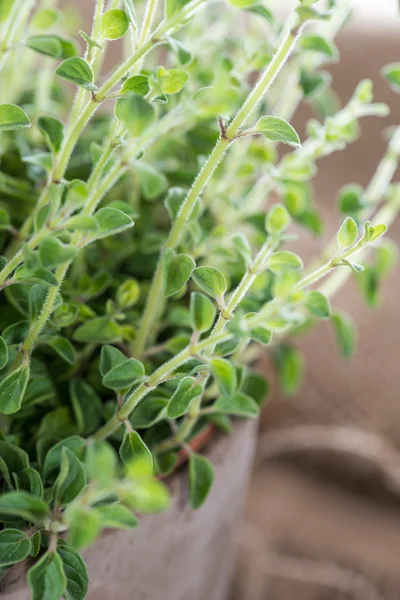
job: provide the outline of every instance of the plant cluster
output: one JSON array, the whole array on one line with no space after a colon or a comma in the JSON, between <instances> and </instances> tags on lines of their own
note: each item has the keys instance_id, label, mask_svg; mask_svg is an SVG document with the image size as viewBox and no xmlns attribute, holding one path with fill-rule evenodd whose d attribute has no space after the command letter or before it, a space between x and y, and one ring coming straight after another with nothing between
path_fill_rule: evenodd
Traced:
<instances>
[{"instance_id":1,"label":"plant cluster","mask_svg":"<svg viewBox=\"0 0 400 600\"><path fill-rule=\"evenodd\" d=\"M89 581L80 551L92 543L104 528L135 528L138 514L166 509L170 497L162 480L188 458L191 507L201 507L213 483L213 465L199 452L198 441L206 430L232 431L235 417L256 418L268 391L268 382L250 367L261 347L271 345L283 392L295 394L301 379L303 362L295 346L285 341L288 334L304 332L319 319L330 319L343 355L349 356L354 350L354 327L349 315L331 310L330 298L353 271L368 302L377 304L380 280L392 269L397 254L393 243L381 237L396 216L400 199L399 185L391 183L400 153L400 128L389 130L389 146L366 190L352 183L339 191L338 205L344 219L335 239L328 243L315 264L305 267L300 256L288 248L299 232L321 235L323 227L311 185L320 158L342 149L358 138L361 118L366 115L385 116L389 108L373 101L371 81L361 81L347 105L341 106L332 90L326 65L339 59L333 38L350 13L347 0L300 0L283 24L263 1L235 0L216 5L207 0L149 0L93 0L94 16L92 32L78 31L72 13L61 11L53 0L0 0L0 247L0 428L0 577L18 562L31 557L28 581L34 600L84 599ZM301 100L309 102L315 113L302 143L289 121ZM125 58L106 75L103 63L108 46L118 40ZM393 89L400 89L400 65L392 64L383 71Z\"/></svg>"}]
</instances>

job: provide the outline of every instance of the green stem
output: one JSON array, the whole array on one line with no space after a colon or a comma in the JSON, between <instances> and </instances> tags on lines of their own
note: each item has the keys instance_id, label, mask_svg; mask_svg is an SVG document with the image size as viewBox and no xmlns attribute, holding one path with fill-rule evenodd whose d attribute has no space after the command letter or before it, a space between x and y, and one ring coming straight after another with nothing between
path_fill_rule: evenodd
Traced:
<instances>
[{"instance_id":1,"label":"green stem","mask_svg":"<svg viewBox=\"0 0 400 600\"><path fill-rule=\"evenodd\" d=\"M23 259L23 250L19 249L14 255L7 263L0 273L0 286L4 283L10 274L22 263ZM49 233L47 229L43 228L40 232L36 233L29 241L27 244L28 248L35 249L41 240Z\"/></svg>"},{"instance_id":2,"label":"green stem","mask_svg":"<svg viewBox=\"0 0 400 600\"><path fill-rule=\"evenodd\" d=\"M297 19L295 14L288 22L287 28L280 46L261 78L236 115L225 134L221 135L215 147L200 172L181 207L177 217L171 229L165 248L175 248L178 244L184 228L196 203L226 151L229 145L256 107L274 80L290 54L296 42L296 37L294 33L294 25ZM150 289L141 324L135 342L134 348L137 355L142 355L147 341L150 337L150 331L156 321L157 314L161 312L163 306L162 295L162 269L160 257L156 271Z\"/></svg>"},{"instance_id":3,"label":"green stem","mask_svg":"<svg viewBox=\"0 0 400 600\"><path fill-rule=\"evenodd\" d=\"M158 0L148 0L144 16L143 23L140 33L138 44L141 45L145 42L147 38L153 22L157 8Z\"/></svg>"}]
</instances>

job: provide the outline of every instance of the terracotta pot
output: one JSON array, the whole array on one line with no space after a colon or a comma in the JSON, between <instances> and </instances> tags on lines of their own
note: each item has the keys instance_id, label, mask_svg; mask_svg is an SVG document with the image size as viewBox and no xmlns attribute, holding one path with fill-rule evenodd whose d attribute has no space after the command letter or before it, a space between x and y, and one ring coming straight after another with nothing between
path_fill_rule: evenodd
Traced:
<instances>
[{"instance_id":1,"label":"terracotta pot","mask_svg":"<svg viewBox=\"0 0 400 600\"><path fill-rule=\"evenodd\" d=\"M166 513L141 517L138 529L133 531L106 531L85 555L91 581L87 600L191 600L222 600L226 598L235 557L235 531L240 519L245 492L251 471L256 435L257 423L253 421L240 421L231 436L216 435L204 452L215 466L215 482L209 497L203 507L197 511L192 511L188 504L187 472L185 467L172 477L170 484L173 499L171 508ZM30 595L26 581L26 569L30 565L23 563L11 569L0 584L1 600L30 600Z\"/></svg>"}]
</instances>

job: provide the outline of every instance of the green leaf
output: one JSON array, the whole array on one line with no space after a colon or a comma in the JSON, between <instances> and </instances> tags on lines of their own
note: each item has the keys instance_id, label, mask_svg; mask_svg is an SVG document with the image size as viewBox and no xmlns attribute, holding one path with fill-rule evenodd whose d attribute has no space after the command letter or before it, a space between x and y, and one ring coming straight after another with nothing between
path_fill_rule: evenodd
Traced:
<instances>
[{"instance_id":1,"label":"green leaf","mask_svg":"<svg viewBox=\"0 0 400 600\"><path fill-rule=\"evenodd\" d=\"M57 552L47 552L34 566L29 569L27 576L29 585L31 592L31 600L58 600L65 592L67 585L67 580L63 568L62 560L60 556Z\"/></svg>"},{"instance_id":2,"label":"green leaf","mask_svg":"<svg viewBox=\"0 0 400 600\"><path fill-rule=\"evenodd\" d=\"M55 9L47 8L38 8L33 15L30 23L33 28L38 29L48 29L57 23L62 16L61 11Z\"/></svg>"},{"instance_id":3,"label":"green leaf","mask_svg":"<svg viewBox=\"0 0 400 600\"><path fill-rule=\"evenodd\" d=\"M271 341L272 337L272 332L268 329L259 325L258 327L253 328L249 331L249 335L252 340L265 346L269 345Z\"/></svg>"},{"instance_id":4,"label":"green leaf","mask_svg":"<svg viewBox=\"0 0 400 600\"><path fill-rule=\"evenodd\" d=\"M168 400L162 397L148 397L143 400L134 410L130 418L131 425L135 429L150 428L164 417Z\"/></svg>"},{"instance_id":5,"label":"green leaf","mask_svg":"<svg viewBox=\"0 0 400 600\"><path fill-rule=\"evenodd\" d=\"M183 415L188 411L193 400L203 394L203 388L201 384L197 383L195 378L191 377L185 377L180 380L177 388L170 400L167 409L167 416L172 419L176 419Z\"/></svg>"},{"instance_id":6,"label":"green leaf","mask_svg":"<svg viewBox=\"0 0 400 600\"><path fill-rule=\"evenodd\" d=\"M61 336L56 336L58 337L51 338L47 341L47 345L51 347L60 357L68 363L72 365L76 362L76 353L75 349L71 343L68 339Z\"/></svg>"},{"instance_id":7,"label":"green leaf","mask_svg":"<svg viewBox=\"0 0 400 600\"><path fill-rule=\"evenodd\" d=\"M79 33L81 36L85 41L87 45L88 49L93 48L97 48L101 50L103 50L103 49L102 45L98 43L92 38L82 30L80 30Z\"/></svg>"},{"instance_id":8,"label":"green leaf","mask_svg":"<svg viewBox=\"0 0 400 600\"><path fill-rule=\"evenodd\" d=\"M87 568L83 559L72 547L63 540L58 540L57 551L60 557L61 557L63 570L67 581L66 588L64 595L65 600L84 600L87 594L88 588L88 575Z\"/></svg>"},{"instance_id":9,"label":"green leaf","mask_svg":"<svg viewBox=\"0 0 400 600\"><path fill-rule=\"evenodd\" d=\"M61 457L63 448L67 448L78 457L81 458L83 454L86 444L84 439L75 435L62 440L50 448L47 453L44 461L43 470L43 475L45 482L54 481L61 464Z\"/></svg>"},{"instance_id":10,"label":"green leaf","mask_svg":"<svg viewBox=\"0 0 400 600\"><path fill-rule=\"evenodd\" d=\"M37 52L41 54L55 58L61 58L63 54L63 47L61 41L59 37L54 35L39 35L30 37L25 41L26 46Z\"/></svg>"},{"instance_id":11,"label":"green leaf","mask_svg":"<svg viewBox=\"0 0 400 600\"><path fill-rule=\"evenodd\" d=\"M152 454L140 436L136 431L130 431L126 430L119 452L122 462L127 465L134 460L140 459L140 460L148 462L152 469L153 461Z\"/></svg>"},{"instance_id":12,"label":"green leaf","mask_svg":"<svg viewBox=\"0 0 400 600\"><path fill-rule=\"evenodd\" d=\"M103 385L108 388L115 390L120 390L131 387L136 380L144 376L145 372L144 365L136 359L130 358L132 359L127 359L122 363L114 367L106 373L102 380Z\"/></svg>"},{"instance_id":13,"label":"green leaf","mask_svg":"<svg viewBox=\"0 0 400 600\"><path fill-rule=\"evenodd\" d=\"M42 480L39 474L36 470L31 467L28 467L14 475L17 482L18 491L26 491L38 498L43 498L44 493L44 489Z\"/></svg>"},{"instance_id":14,"label":"green leaf","mask_svg":"<svg viewBox=\"0 0 400 600\"><path fill-rule=\"evenodd\" d=\"M370 229L370 236L369 243L373 242L381 236L387 231L387 226L384 224L379 224L372 226Z\"/></svg>"},{"instance_id":15,"label":"green leaf","mask_svg":"<svg viewBox=\"0 0 400 600\"><path fill-rule=\"evenodd\" d=\"M149 78L144 75L136 75L127 79L124 83L121 89L121 93L124 94L132 93L140 96L144 96L148 93L150 89L149 84Z\"/></svg>"},{"instance_id":16,"label":"green leaf","mask_svg":"<svg viewBox=\"0 0 400 600\"><path fill-rule=\"evenodd\" d=\"M165 16L168 20L171 17L180 10L187 4L191 1L189 0L165 0Z\"/></svg>"},{"instance_id":17,"label":"green leaf","mask_svg":"<svg viewBox=\"0 0 400 600\"><path fill-rule=\"evenodd\" d=\"M282 392L287 396L292 396L296 394L300 386L302 379L304 367L302 357L299 351L295 348L286 344L282 344L275 353L275 363L277 368L279 381Z\"/></svg>"},{"instance_id":18,"label":"green leaf","mask_svg":"<svg viewBox=\"0 0 400 600\"><path fill-rule=\"evenodd\" d=\"M0 531L0 567L2 567L15 564L25 559L29 554L31 550L31 543L26 534L26 533L18 529L9 528Z\"/></svg>"},{"instance_id":19,"label":"green leaf","mask_svg":"<svg viewBox=\"0 0 400 600\"><path fill-rule=\"evenodd\" d=\"M169 297L181 291L190 277L195 266L195 262L189 255L183 254L177 254L172 248L168 248L163 252L162 259L163 285L163 292L164 296Z\"/></svg>"},{"instance_id":20,"label":"green leaf","mask_svg":"<svg viewBox=\"0 0 400 600\"><path fill-rule=\"evenodd\" d=\"M40 241L39 248L39 255L44 268L51 269L74 259L78 251L78 250L75 246L63 244L57 237L49 236Z\"/></svg>"},{"instance_id":21,"label":"green leaf","mask_svg":"<svg viewBox=\"0 0 400 600\"><path fill-rule=\"evenodd\" d=\"M30 522L37 523L41 522L47 516L49 508L47 504L42 500L26 492L17 491L15 492L11 492L0 495L0 521L9 521L10 516L16 516Z\"/></svg>"},{"instance_id":22,"label":"green leaf","mask_svg":"<svg viewBox=\"0 0 400 600\"><path fill-rule=\"evenodd\" d=\"M99 366L101 375L104 376L115 367L122 364L127 361L127 357L118 349L114 347L109 345L104 345L101 350L100 364Z\"/></svg>"},{"instance_id":23,"label":"green leaf","mask_svg":"<svg viewBox=\"0 0 400 600\"><path fill-rule=\"evenodd\" d=\"M356 221L352 217L347 217L342 224L338 232L337 237L338 244L341 249L345 249L349 247L356 241L358 234L358 229Z\"/></svg>"},{"instance_id":24,"label":"green leaf","mask_svg":"<svg viewBox=\"0 0 400 600\"><path fill-rule=\"evenodd\" d=\"M232 395L224 395L219 397L213 406L213 409L217 412L224 414L247 418L257 418L259 414L259 406L251 397L243 393L239 392Z\"/></svg>"},{"instance_id":25,"label":"green leaf","mask_svg":"<svg viewBox=\"0 0 400 600\"><path fill-rule=\"evenodd\" d=\"M298 13L300 24L308 21L315 20L328 20L330 17L329 13L321 13L311 7L301 6L296 9L297 14Z\"/></svg>"},{"instance_id":26,"label":"green leaf","mask_svg":"<svg viewBox=\"0 0 400 600\"><path fill-rule=\"evenodd\" d=\"M166 37L167 40L172 51L175 55L181 65L189 65L192 60L192 56L191 52L186 49L181 42L175 39L176 38Z\"/></svg>"},{"instance_id":27,"label":"green leaf","mask_svg":"<svg viewBox=\"0 0 400 600\"><path fill-rule=\"evenodd\" d=\"M143 195L148 200L153 200L162 194L166 189L168 185L168 181L164 174L157 170L151 165L141 161L135 161L133 165L133 169L137 175L139 180Z\"/></svg>"},{"instance_id":28,"label":"green leaf","mask_svg":"<svg viewBox=\"0 0 400 600\"><path fill-rule=\"evenodd\" d=\"M345 358L349 358L354 354L356 346L356 331L354 323L350 316L342 312L336 312L331 319L334 330L341 355Z\"/></svg>"},{"instance_id":29,"label":"green leaf","mask_svg":"<svg viewBox=\"0 0 400 600\"><path fill-rule=\"evenodd\" d=\"M38 120L38 126L45 139L46 142L49 148L52 152L57 153L60 149L63 141L64 135L64 126L62 122L57 119L50 117L40 117Z\"/></svg>"},{"instance_id":30,"label":"green leaf","mask_svg":"<svg viewBox=\"0 0 400 600\"><path fill-rule=\"evenodd\" d=\"M270 141L284 143L297 148L300 148L300 140L298 135L292 126L284 120L278 117L269 116L265 116L259 119L259 120L251 131L262 134Z\"/></svg>"},{"instance_id":31,"label":"green leaf","mask_svg":"<svg viewBox=\"0 0 400 600\"><path fill-rule=\"evenodd\" d=\"M19 411L27 386L29 378L29 364L23 364L23 365L11 373L4 379L0 382L0 413L3 413L7 415L15 413Z\"/></svg>"},{"instance_id":32,"label":"green leaf","mask_svg":"<svg viewBox=\"0 0 400 600\"><path fill-rule=\"evenodd\" d=\"M130 135L137 137L141 135L155 120L155 115L154 108L141 95L131 93L125 98L119 98L115 104L115 116L127 129Z\"/></svg>"},{"instance_id":33,"label":"green leaf","mask_svg":"<svg viewBox=\"0 0 400 600\"><path fill-rule=\"evenodd\" d=\"M297 271L303 268L303 263L300 257L294 253L290 251L280 251L272 254L268 261L268 267L273 273L277 274L294 271Z\"/></svg>"},{"instance_id":34,"label":"green leaf","mask_svg":"<svg viewBox=\"0 0 400 600\"><path fill-rule=\"evenodd\" d=\"M157 73L157 78L161 91L168 95L179 93L187 83L189 79L189 75L185 70L181 69L170 69L168 70L163 67L159 67Z\"/></svg>"},{"instance_id":35,"label":"green leaf","mask_svg":"<svg viewBox=\"0 0 400 600\"><path fill-rule=\"evenodd\" d=\"M314 34L310 34L301 37L299 41L299 45L303 50L307 50L317 52L327 57L332 60L337 59L338 55L337 49L333 42L319 35Z\"/></svg>"},{"instance_id":36,"label":"green leaf","mask_svg":"<svg viewBox=\"0 0 400 600\"><path fill-rule=\"evenodd\" d=\"M210 296L218 300L222 300L227 288L227 284L224 275L217 269L213 267L196 267L192 273L192 278L198 287Z\"/></svg>"},{"instance_id":37,"label":"green leaf","mask_svg":"<svg viewBox=\"0 0 400 600\"><path fill-rule=\"evenodd\" d=\"M67 220L64 225L67 230L72 231L90 232L90 233L99 231L99 225L97 221L94 217L85 215L74 215Z\"/></svg>"},{"instance_id":38,"label":"green leaf","mask_svg":"<svg viewBox=\"0 0 400 600\"><path fill-rule=\"evenodd\" d=\"M189 458L189 493L190 505L192 509L197 509L201 507L205 501L210 491L214 478L214 471L212 465L208 459L195 453L192 453Z\"/></svg>"},{"instance_id":39,"label":"green leaf","mask_svg":"<svg viewBox=\"0 0 400 600\"><path fill-rule=\"evenodd\" d=\"M331 314L331 309L329 300L322 293L315 290L308 293L305 300L305 306L308 311L315 316L322 319L328 319Z\"/></svg>"},{"instance_id":40,"label":"green leaf","mask_svg":"<svg viewBox=\"0 0 400 600\"><path fill-rule=\"evenodd\" d=\"M131 278L126 280L117 288L116 295L116 300L119 307L123 310L130 308L135 305L136 305L140 298L140 285L137 279Z\"/></svg>"},{"instance_id":41,"label":"green leaf","mask_svg":"<svg viewBox=\"0 0 400 600\"><path fill-rule=\"evenodd\" d=\"M8 347L3 337L0 336L0 370L1 370L7 365L8 361L9 354L8 351Z\"/></svg>"},{"instance_id":42,"label":"green leaf","mask_svg":"<svg viewBox=\"0 0 400 600\"><path fill-rule=\"evenodd\" d=\"M0 104L0 131L25 129L31 126L29 118L23 110L19 107L13 104Z\"/></svg>"},{"instance_id":43,"label":"green leaf","mask_svg":"<svg viewBox=\"0 0 400 600\"><path fill-rule=\"evenodd\" d=\"M80 57L73 57L67 59L60 64L56 70L56 74L73 83L90 91L95 91L97 88L93 85L94 77L92 69L88 62Z\"/></svg>"},{"instance_id":44,"label":"green leaf","mask_svg":"<svg viewBox=\"0 0 400 600\"><path fill-rule=\"evenodd\" d=\"M13 487L11 478L11 474L18 473L29 467L29 459L27 453L17 446L4 441L0 440L0 458L2 462L0 462L0 470L9 488Z\"/></svg>"},{"instance_id":45,"label":"green leaf","mask_svg":"<svg viewBox=\"0 0 400 600\"><path fill-rule=\"evenodd\" d=\"M15 271L13 279L15 283L19 283L24 284L32 283L44 284L48 286L58 286L58 281L55 275L50 271L42 267L38 267L33 269L29 269L22 265Z\"/></svg>"},{"instance_id":46,"label":"green leaf","mask_svg":"<svg viewBox=\"0 0 400 600\"><path fill-rule=\"evenodd\" d=\"M132 219L122 211L115 208L105 207L96 212L94 216L98 225L98 230L95 235L95 239L101 239L111 235L115 235L133 227L134 223Z\"/></svg>"},{"instance_id":47,"label":"green leaf","mask_svg":"<svg viewBox=\"0 0 400 600\"><path fill-rule=\"evenodd\" d=\"M400 90L400 62L392 63L387 65L383 68L382 72L384 76L394 90L394 91L399 92Z\"/></svg>"},{"instance_id":48,"label":"green leaf","mask_svg":"<svg viewBox=\"0 0 400 600\"><path fill-rule=\"evenodd\" d=\"M83 435L87 435L94 432L100 425L102 413L102 404L100 398L91 386L81 379L77 379L70 382L70 394L73 411L78 428L79 433Z\"/></svg>"},{"instance_id":49,"label":"green leaf","mask_svg":"<svg viewBox=\"0 0 400 600\"><path fill-rule=\"evenodd\" d=\"M285 206L281 204L275 204L267 214L266 221L266 229L269 234L278 236L282 234L289 225L291 220L290 216Z\"/></svg>"},{"instance_id":50,"label":"green leaf","mask_svg":"<svg viewBox=\"0 0 400 600\"><path fill-rule=\"evenodd\" d=\"M194 330L201 334L209 330L212 326L214 322L216 314L216 310L214 305L208 297L201 293L193 292L190 297L190 311L191 325Z\"/></svg>"},{"instance_id":51,"label":"green leaf","mask_svg":"<svg viewBox=\"0 0 400 600\"><path fill-rule=\"evenodd\" d=\"M128 16L123 10L119 9L111 9L106 11L103 15L101 22L101 34L103 38L111 40L115 40L123 37L128 30L130 22Z\"/></svg>"},{"instance_id":52,"label":"green leaf","mask_svg":"<svg viewBox=\"0 0 400 600\"><path fill-rule=\"evenodd\" d=\"M121 336L119 326L113 321L107 317L97 317L90 320L83 324L74 331L73 339L79 342L102 343L112 343L120 340Z\"/></svg>"},{"instance_id":53,"label":"green leaf","mask_svg":"<svg viewBox=\"0 0 400 600\"><path fill-rule=\"evenodd\" d=\"M364 195L364 191L362 187L356 184L351 184L343 187L339 192L338 197L338 201L340 212L345 213L356 214L364 207L365 203Z\"/></svg>"},{"instance_id":54,"label":"green leaf","mask_svg":"<svg viewBox=\"0 0 400 600\"><path fill-rule=\"evenodd\" d=\"M237 385L237 379L236 370L233 364L229 361L225 359L221 358L213 358L210 362L211 370L214 378L217 380L222 393L226 395L231 395L235 392Z\"/></svg>"},{"instance_id":55,"label":"green leaf","mask_svg":"<svg viewBox=\"0 0 400 600\"><path fill-rule=\"evenodd\" d=\"M88 443L85 465L89 480L97 483L101 485L108 486L113 483L115 476L115 472L117 464L117 459L115 451L107 442L95 440L91 439Z\"/></svg>"},{"instance_id":56,"label":"green leaf","mask_svg":"<svg viewBox=\"0 0 400 600\"><path fill-rule=\"evenodd\" d=\"M61 467L60 472L55 484L55 502L61 506L67 505L79 495L86 486L87 483L85 470L82 464L75 454L67 447L63 447L61 454Z\"/></svg>"},{"instance_id":57,"label":"green leaf","mask_svg":"<svg viewBox=\"0 0 400 600\"><path fill-rule=\"evenodd\" d=\"M72 511L69 516L70 520L70 524L67 536L67 540L75 550L81 550L91 545L100 533L101 529L101 517L99 513L92 509L84 508L79 506Z\"/></svg>"},{"instance_id":58,"label":"green leaf","mask_svg":"<svg viewBox=\"0 0 400 600\"><path fill-rule=\"evenodd\" d=\"M120 504L115 504L117 505L102 506L97 509L101 519L102 525L104 528L121 529L132 529L138 527L138 521L137 519L130 509Z\"/></svg>"}]
</instances>

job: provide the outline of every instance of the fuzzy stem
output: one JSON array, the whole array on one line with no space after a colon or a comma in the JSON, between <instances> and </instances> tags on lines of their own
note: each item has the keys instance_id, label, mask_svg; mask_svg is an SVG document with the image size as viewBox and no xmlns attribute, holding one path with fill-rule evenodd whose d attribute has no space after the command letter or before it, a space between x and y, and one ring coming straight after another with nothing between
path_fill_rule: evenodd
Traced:
<instances>
[{"instance_id":1,"label":"fuzzy stem","mask_svg":"<svg viewBox=\"0 0 400 600\"><path fill-rule=\"evenodd\" d=\"M144 16L142 27L140 33L138 44L142 45L146 40L152 25L154 19L158 4L158 0L148 0Z\"/></svg>"},{"instance_id":2,"label":"fuzzy stem","mask_svg":"<svg viewBox=\"0 0 400 600\"><path fill-rule=\"evenodd\" d=\"M175 248L178 244L184 228L196 203L226 151L229 145L261 100L274 80L290 54L296 42L294 31L296 15L289 19L286 31L282 41L271 62L235 117L225 134L221 135L215 147L200 172L181 207L177 217L172 227L164 248ZM142 355L146 343L150 336L150 331L163 307L162 292L162 266L160 257L149 293L141 325L133 348L138 356Z\"/></svg>"}]
</instances>

